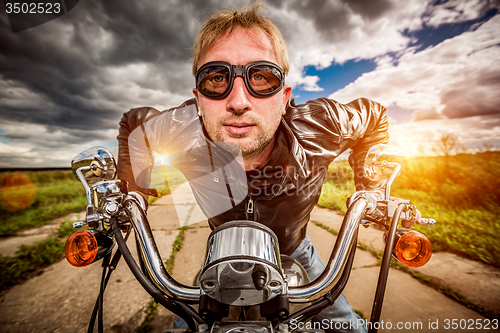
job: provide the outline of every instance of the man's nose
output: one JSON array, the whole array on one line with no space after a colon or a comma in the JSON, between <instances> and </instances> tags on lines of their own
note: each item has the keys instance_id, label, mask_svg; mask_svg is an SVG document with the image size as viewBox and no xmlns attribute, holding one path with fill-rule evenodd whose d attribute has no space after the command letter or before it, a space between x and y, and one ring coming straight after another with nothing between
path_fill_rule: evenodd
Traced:
<instances>
[{"instance_id":1,"label":"man's nose","mask_svg":"<svg viewBox=\"0 0 500 333\"><path fill-rule=\"evenodd\" d=\"M252 108L249 99L249 93L245 85L243 78L237 76L234 81L232 90L227 98L227 111L232 112L236 114L240 114L248 111Z\"/></svg>"}]
</instances>

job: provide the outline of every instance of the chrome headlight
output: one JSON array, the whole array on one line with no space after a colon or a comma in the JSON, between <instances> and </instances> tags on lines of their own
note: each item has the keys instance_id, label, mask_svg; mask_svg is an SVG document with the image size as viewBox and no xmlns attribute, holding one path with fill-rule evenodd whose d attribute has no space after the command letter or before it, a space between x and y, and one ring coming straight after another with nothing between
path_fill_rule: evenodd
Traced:
<instances>
[{"instance_id":1,"label":"chrome headlight","mask_svg":"<svg viewBox=\"0 0 500 333\"><path fill-rule=\"evenodd\" d=\"M265 302L278 295L286 293L286 283L282 273L277 236L267 227L259 223L248 221L230 221L214 229L209 238L204 267L201 273L200 282L202 290L208 296L226 304L241 306L259 304Z\"/></svg>"}]
</instances>

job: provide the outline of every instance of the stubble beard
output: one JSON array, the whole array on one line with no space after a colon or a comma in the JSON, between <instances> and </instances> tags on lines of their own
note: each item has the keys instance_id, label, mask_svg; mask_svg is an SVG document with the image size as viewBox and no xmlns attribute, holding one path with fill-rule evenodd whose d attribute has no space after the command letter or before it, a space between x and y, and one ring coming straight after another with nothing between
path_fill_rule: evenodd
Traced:
<instances>
[{"instance_id":1,"label":"stubble beard","mask_svg":"<svg viewBox=\"0 0 500 333\"><path fill-rule=\"evenodd\" d=\"M243 122L254 125L258 130L258 134L255 139L248 143L236 143L240 148L243 158L246 159L257 156L263 152L268 145L272 143L278 126L281 119L281 112L284 106L281 106L277 112L278 121L274 122L264 122L245 113L240 115L236 114L226 117L219 117L216 122L215 126L208 123L203 109L201 105L199 105L204 125L209 137L215 142L226 142L225 138L223 134L224 129L224 125L234 122ZM248 133L238 135L226 132L226 135L235 139L243 139L251 135Z\"/></svg>"}]
</instances>

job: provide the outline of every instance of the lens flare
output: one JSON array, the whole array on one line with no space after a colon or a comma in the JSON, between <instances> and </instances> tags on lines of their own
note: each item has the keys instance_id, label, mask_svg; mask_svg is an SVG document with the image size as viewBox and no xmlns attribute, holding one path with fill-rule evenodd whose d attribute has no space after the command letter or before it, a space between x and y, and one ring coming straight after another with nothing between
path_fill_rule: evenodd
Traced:
<instances>
[{"instance_id":1,"label":"lens flare","mask_svg":"<svg viewBox=\"0 0 500 333\"><path fill-rule=\"evenodd\" d=\"M37 187L29 177L28 175L22 172L14 172L7 175L5 178L1 179L0 185L4 185L0 189L1 194L0 197L0 204L2 208L8 212L12 212L26 208L33 204L37 188Z\"/></svg>"}]
</instances>

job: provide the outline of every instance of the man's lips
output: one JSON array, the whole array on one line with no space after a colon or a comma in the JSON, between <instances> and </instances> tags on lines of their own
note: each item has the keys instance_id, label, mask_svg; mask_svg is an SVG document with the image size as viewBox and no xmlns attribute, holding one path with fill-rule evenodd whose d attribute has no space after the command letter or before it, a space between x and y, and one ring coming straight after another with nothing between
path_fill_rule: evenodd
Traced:
<instances>
[{"instance_id":1,"label":"man's lips","mask_svg":"<svg viewBox=\"0 0 500 333\"><path fill-rule=\"evenodd\" d=\"M247 133L252 129L254 125L247 123L238 123L234 122L236 123L225 124L224 126L226 130L230 133L234 135L243 135Z\"/></svg>"}]
</instances>

